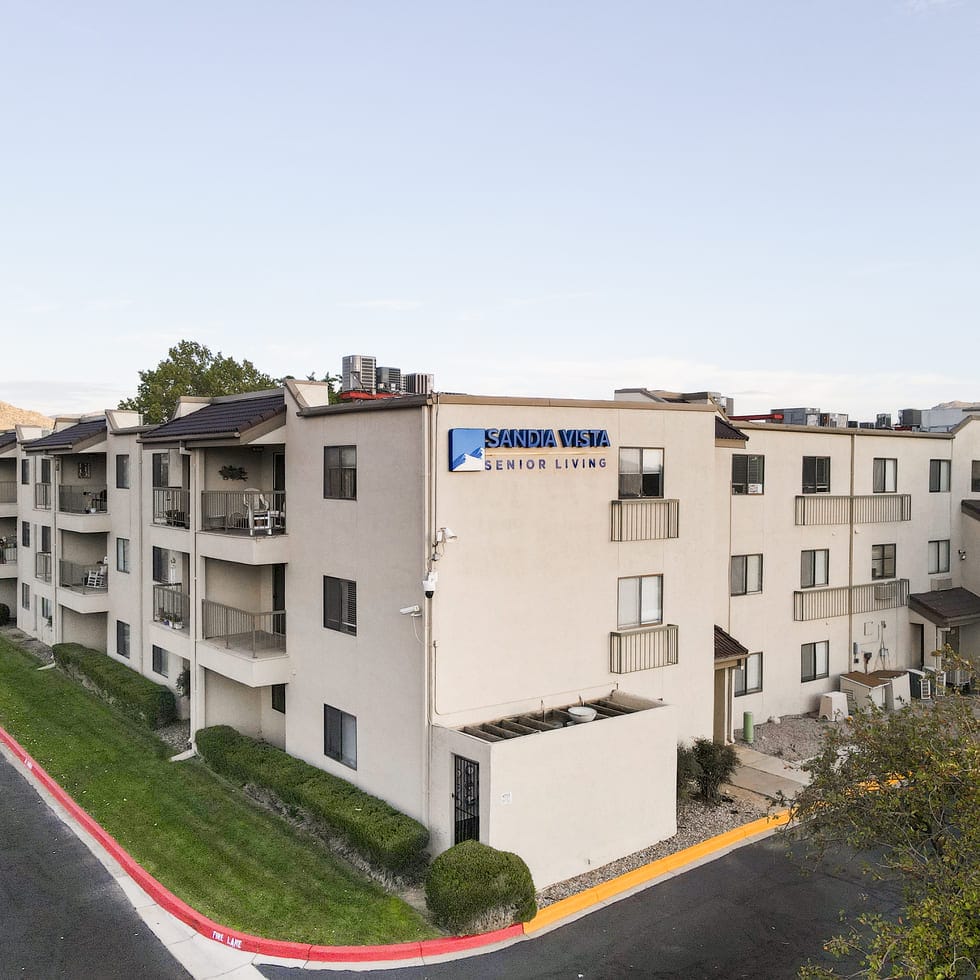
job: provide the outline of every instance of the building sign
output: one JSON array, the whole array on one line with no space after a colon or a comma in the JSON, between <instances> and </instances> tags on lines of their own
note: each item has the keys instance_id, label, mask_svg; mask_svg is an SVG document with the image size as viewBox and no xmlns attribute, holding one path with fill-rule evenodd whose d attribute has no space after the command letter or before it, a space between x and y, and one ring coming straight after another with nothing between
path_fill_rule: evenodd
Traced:
<instances>
[{"instance_id":1,"label":"building sign","mask_svg":"<svg viewBox=\"0 0 980 980\"><path fill-rule=\"evenodd\" d=\"M605 455L583 455L581 451L612 448L606 429L594 429L458 428L449 430L449 469L453 472L475 472L488 470L523 469L587 469L606 468ZM522 451L532 450L546 454L531 456ZM571 451L572 455L562 455L561 450Z\"/></svg>"}]
</instances>

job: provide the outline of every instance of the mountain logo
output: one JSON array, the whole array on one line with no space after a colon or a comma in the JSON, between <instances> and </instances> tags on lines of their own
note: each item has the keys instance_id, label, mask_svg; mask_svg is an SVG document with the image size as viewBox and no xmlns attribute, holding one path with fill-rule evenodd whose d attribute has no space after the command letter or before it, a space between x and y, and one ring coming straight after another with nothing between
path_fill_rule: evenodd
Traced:
<instances>
[{"instance_id":1,"label":"mountain logo","mask_svg":"<svg viewBox=\"0 0 980 980\"><path fill-rule=\"evenodd\" d=\"M484 453L486 436L484 428L458 428L449 430L449 471L454 472L476 472L485 470Z\"/></svg>"}]
</instances>

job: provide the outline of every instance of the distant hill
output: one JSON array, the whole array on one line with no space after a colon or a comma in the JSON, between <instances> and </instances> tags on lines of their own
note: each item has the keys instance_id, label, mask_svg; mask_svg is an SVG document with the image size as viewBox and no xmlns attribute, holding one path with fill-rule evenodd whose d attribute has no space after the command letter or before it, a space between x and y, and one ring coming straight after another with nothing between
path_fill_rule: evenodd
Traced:
<instances>
[{"instance_id":1,"label":"distant hill","mask_svg":"<svg viewBox=\"0 0 980 980\"><path fill-rule=\"evenodd\" d=\"M6 402L0 401L0 430L9 429L17 425L37 425L50 428L53 424L53 419L33 411L19 408Z\"/></svg>"},{"instance_id":2,"label":"distant hill","mask_svg":"<svg viewBox=\"0 0 980 980\"><path fill-rule=\"evenodd\" d=\"M955 401L944 402L934 406L934 409L973 409L979 407L980 403L973 401L965 401L953 400Z\"/></svg>"}]
</instances>

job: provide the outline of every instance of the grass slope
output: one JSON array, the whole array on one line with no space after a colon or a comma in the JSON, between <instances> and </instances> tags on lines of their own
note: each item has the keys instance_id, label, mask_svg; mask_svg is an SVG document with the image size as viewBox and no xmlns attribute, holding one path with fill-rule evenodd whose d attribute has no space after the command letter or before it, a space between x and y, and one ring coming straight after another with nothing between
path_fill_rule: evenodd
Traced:
<instances>
[{"instance_id":1,"label":"grass slope","mask_svg":"<svg viewBox=\"0 0 980 980\"><path fill-rule=\"evenodd\" d=\"M38 673L36 662L0 636L0 723L142 866L187 903L219 923L243 931L272 938L335 945L387 943L431 937L437 934L416 911L332 859L319 845L296 834L286 823L258 808L196 761L174 764L167 761L168 749L155 737L54 670Z\"/></svg>"}]
</instances>

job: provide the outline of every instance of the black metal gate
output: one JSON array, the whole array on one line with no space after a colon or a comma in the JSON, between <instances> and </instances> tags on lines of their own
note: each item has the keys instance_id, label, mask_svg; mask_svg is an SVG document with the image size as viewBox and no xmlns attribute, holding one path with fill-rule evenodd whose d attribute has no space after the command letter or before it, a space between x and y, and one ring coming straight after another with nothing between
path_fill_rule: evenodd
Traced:
<instances>
[{"instance_id":1,"label":"black metal gate","mask_svg":"<svg viewBox=\"0 0 980 980\"><path fill-rule=\"evenodd\" d=\"M454 797L455 809L454 832L454 845L466 840L479 840L479 763L454 754Z\"/></svg>"}]
</instances>

